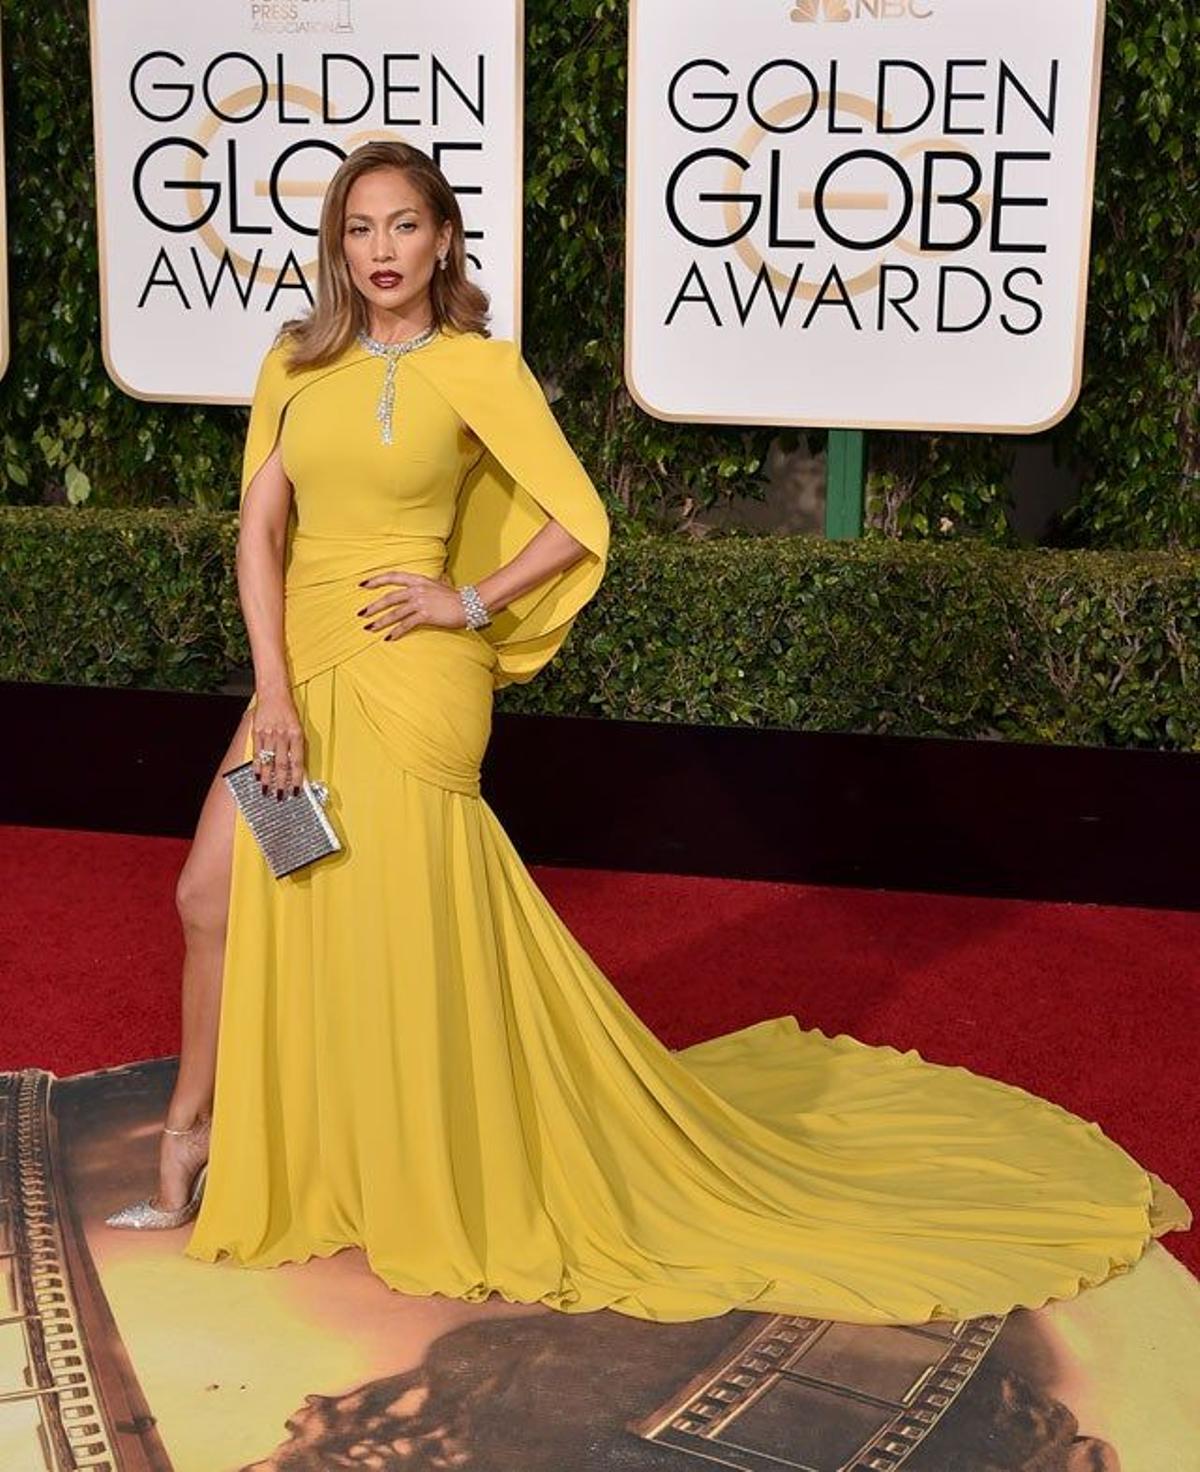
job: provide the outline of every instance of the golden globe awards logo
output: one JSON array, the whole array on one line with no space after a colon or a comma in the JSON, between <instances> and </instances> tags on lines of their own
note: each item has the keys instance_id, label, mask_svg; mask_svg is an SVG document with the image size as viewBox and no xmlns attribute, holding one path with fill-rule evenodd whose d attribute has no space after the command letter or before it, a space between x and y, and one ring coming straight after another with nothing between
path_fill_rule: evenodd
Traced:
<instances>
[{"instance_id":1,"label":"golden globe awards logo","mask_svg":"<svg viewBox=\"0 0 1200 1472\"><path fill-rule=\"evenodd\" d=\"M160 241L135 302L140 309L155 297L172 297L183 311L249 308L256 300L268 315L288 293L310 306L317 265L315 254L295 251L296 240L316 241L318 211L330 173L353 148L376 137L401 139L422 120L409 109L423 69L432 78L428 107L443 117L456 116L465 132L441 137L431 145L434 158L476 147L469 134L486 128L484 58L479 52L454 68L437 54L386 52L367 58L314 45L300 60L277 53L268 61L236 49L220 51L191 68L179 56L156 48L141 53L130 70L128 93L135 110L156 133L132 162L131 193L136 210ZM255 0L253 27L324 32L349 19L350 0ZM336 127L338 137L314 136L314 127ZM269 131L255 126L262 117L273 121ZM480 255L468 251L468 260L479 269Z\"/></svg>"},{"instance_id":2,"label":"golden globe awards logo","mask_svg":"<svg viewBox=\"0 0 1200 1472\"><path fill-rule=\"evenodd\" d=\"M839 324L843 331L886 335L971 333L995 325L1010 335L1036 334L1045 322L1043 258L1050 248L1048 179L1061 135L1061 57L1048 55L1036 67L955 56L937 62L903 54L864 57L806 52L803 56L775 54L736 70L712 54L683 57L668 82L667 101L677 153L665 187L666 224L687 252L685 267L664 306L663 326L706 315L716 327L773 318L780 327ZM860 313L857 298L873 297L870 313Z\"/></svg>"},{"instance_id":3,"label":"golden globe awards logo","mask_svg":"<svg viewBox=\"0 0 1200 1472\"><path fill-rule=\"evenodd\" d=\"M316 283L319 220L329 178L354 148L379 138L413 143L434 158L464 203L468 265L493 300L492 332L513 336L520 302L520 0L205 0L202 5L165 5L162 0L90 0L96 138L103 352L109 373L126 391L150 397L244 402L254 384L254 371L280 317L302 315L311 307Z\"/></svg>"},{"instance_id":4,"label":"golden globe awards logo","mask_svg":"<svg viewBox=\"0 0 1200 1472\"><path fill-rule=\"evenodd\" d=\"M730 7L725 0L689 0L687 28L656 0L631 0L627 382L637 403L658 417L738 422L960 427L1044 427L1062 416L1078 389L1104 0L974 0L958 7L939 0L775 0L768 6Z\"/></svg>"},{"instance_id":5,"label":"golden globe awards logo","mask_svg":"<svg viewBox=\"0 0 1200 1472\"><path fill-rule=\"evenodd\" d=\"M855 20L877 20L930 19L933 13L932 9L916 0L801 0L791 6L791 20L801 23L811 23L819 21L846 23Z\"/></svg>"}]
</instances>

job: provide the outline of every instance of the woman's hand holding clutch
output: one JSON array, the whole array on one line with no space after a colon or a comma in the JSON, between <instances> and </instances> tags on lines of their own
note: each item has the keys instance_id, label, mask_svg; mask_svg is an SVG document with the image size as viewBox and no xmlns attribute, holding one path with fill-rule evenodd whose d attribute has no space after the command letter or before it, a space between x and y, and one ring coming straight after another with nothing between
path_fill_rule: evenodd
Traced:
<instances>
[{"instance_id":1,"label":"woman's hand holding clutch","mask_svg":"<svg viewBox=\"0 0 1200 1472\"><path fill-rule=\"evenodd\" d=\"M392 570L377 574L361 582L360 586L368 588L391 584L396 590L386 593L358 610L358 616L371 619L363 627L372 632L391 627L384 639L393 641L415 626L426 625L447 628L463 628L468 624L462 598L446 572L436 579L408 570Z\"/></svg>"},{"instance_id":2,"label":"woman's hand holding clutch","mask_svg":"<svg viewBox=\"0 0 1200 1472\"><path fill-rule=\"evenodd\" d=\"M273 793L279 801L289 793L296 796L304 779L304 733L290 690L285 688L257 694L253 718L254 750L252 759L255 774L267 795Z\"/></svg>"}]
</instances>

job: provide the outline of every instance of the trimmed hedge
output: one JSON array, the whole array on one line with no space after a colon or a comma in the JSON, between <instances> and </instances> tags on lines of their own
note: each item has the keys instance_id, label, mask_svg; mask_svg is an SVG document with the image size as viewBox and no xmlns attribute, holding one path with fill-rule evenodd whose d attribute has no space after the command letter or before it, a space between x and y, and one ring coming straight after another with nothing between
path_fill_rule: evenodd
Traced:
<instances>
[{"instance_id":1,"label":"trimmed hedge","mask_svg":"<svg viewBox=\"0 0 1200 1472\"><path fill-rule=\"evenodd\" d=\"M498 691L496 709L659 721L1044 741L1200 751L1200 553L1001 550L985 546L734 536L704 542L630 534L615 541L606 579L556 659L531 683ZM214 691L249 658L235 576L236 517L229 513L41 508L0 509L0 679Z\"/></svg>"}]
</instances>

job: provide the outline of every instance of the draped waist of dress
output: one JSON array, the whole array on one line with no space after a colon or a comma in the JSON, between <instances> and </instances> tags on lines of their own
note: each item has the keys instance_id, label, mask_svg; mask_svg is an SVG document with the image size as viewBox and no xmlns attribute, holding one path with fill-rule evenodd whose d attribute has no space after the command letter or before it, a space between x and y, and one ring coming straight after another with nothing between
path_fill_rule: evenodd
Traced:
<instances>
[{"instance_id":1,"label":"draped waist of dress","mask_svg":"<svg viewBox=\"0 0 1200 1472\"><path fill-rule=\"evenodd\" d=\"M372 640L382 638L382 632L363 632L369 620L358 615L357 610L395 588L385 583L366 590L358 585L363 579L388 570L408 570L436 578L445 570L447 549L444 537L388 530L341 536L309 534L298 528L293 532L284 578L284 626L286 653L291 683L296 686L359 652Z\"/></svg>"}]
</instances>

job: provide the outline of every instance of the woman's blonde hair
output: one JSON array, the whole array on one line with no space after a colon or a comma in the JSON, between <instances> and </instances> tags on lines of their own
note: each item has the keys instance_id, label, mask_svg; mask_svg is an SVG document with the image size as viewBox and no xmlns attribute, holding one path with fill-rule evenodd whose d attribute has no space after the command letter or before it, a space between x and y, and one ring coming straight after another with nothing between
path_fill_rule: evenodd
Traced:
<instances>
[{"instance_id":1,"label":"woman's blonde hair","mask_svg":"<svg viewBox=\"0 0 1200 1472\"><path fill-rule=\"evenodd\" d=\"M467 279L465 237L461 210L452 187L435 161L418 147L398 141L380 140L366 143L353 150L335 172L324 194L318 234L318 275L315 302L309 315L283 322L277 340L288 344L288 368L320 366L336 358L350 345L358 331L370 329L366 301L353 284L343 249L346 198L353 183L366 173L385 168L401 169L434 214L436 230L449 221L452 231L445 269L436 266L429 287L434 326L488 336L489 296Z\"/></svg>"}]
</instances>

